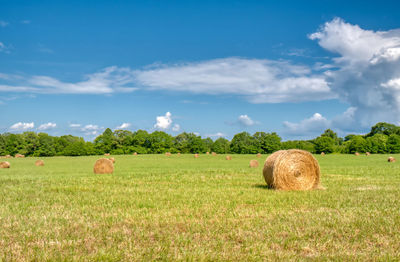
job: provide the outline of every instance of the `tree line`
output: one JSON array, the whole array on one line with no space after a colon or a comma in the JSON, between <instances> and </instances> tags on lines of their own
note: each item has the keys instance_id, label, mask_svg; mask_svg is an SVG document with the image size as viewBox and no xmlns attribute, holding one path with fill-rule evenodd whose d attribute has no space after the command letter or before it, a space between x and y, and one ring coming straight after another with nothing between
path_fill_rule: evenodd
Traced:
<instances>
[{"instance_id":1,"label":"tree line","mask_svg":"<svg viewBox=\"0 0 400 262\"><path fill-rule=\"evenodd\" d=\"M235 135L231 141L221 137L214 141L210 138L203 138L193 133L182 133L176 136L172 136L162 131L157 131L150 133L144 130L138 130L134 132L123 130L112 130L108 128L92 142L86 141L81 137L66 135L58 137L49 135L45 133L25 132L20 134L8 133L0 134L0 155L9 155L22 154L26 156L68 156L101 155L106 153L117 154L156 154L168 152L175 153L196 153L215 152L221 154L231 153L242 154L270 153L282 149L302 149L314 153L363 153L367 152L374 153L400 153L400 127L392 124L382 122L373 126L368 134L362 135L350 134L342 138L330 129L325 130L319 137L311 140L296 140L282 141L280 136L275 133L257 132L252 135L247 132L242 132Z\"/></svg>"}]
</instances>

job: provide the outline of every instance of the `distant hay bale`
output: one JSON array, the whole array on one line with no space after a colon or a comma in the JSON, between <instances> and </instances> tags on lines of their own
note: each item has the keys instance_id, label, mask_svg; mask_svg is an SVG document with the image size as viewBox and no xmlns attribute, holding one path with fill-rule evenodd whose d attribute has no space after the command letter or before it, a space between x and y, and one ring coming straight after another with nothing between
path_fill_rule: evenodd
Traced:
<instances>
[{"instance_id":1,"label":"distant hay bale","mask_svg":"<svg viewBox=\"0 0 400 262\"><path fill-rule=\"evenodd\" d=\"M198 158L199 156L199 154L194 154L194 158Z\"/></svg>"},{"instance_id":2,"label":"distant hay bale","mask_svg":"<svg viewBox=\"0 0 400 262\"><path fill-rule=\"evenodd\" d=\"M211 154L207 151L206 154L207 155Z\"/></svg>"},{"instance_id":3,"label":"distant hay bale","mask_svg":"<svg viewBox=\"0 0 400 262\"><path fill-rule=\"evenodd\" d=\"M256 160L250 160L249 167L254 168L258 167L259 166L259 162Z\"/></svg>"},{"instance_id":4,"label":"distant hay bale","mask_svg":"<svg viewBox=\"0 0 400 262\"><path fill-rule=\"evenodd\" d=\"M114 169L114 166L112 161L108 159L104 158L100 159L98 159L95 164L93 170L95 174L108 174L113 173Z\"/></svg>"},{"instance_id":5,"label":"distant hay bale","mask_svg":"<svg viewBox=\"0 0 400 262\"><path fill-rule=\"evenodd\" d=\"M226 160L232 160L232 157L228 155L227 157L226 155Z\"/></svg>"},{"instance_id":6,"label":"distant hay bale","mask_svg":"<svg viewBox=\"0 0 400 262\"><path fill-rule=\"evenodd\" d=\"M133 155L137 155L139 153L135 152L134 151Z\"/></svg>"},{"instance_id":7,"label":"distant hay bale","mask_svg":"<svg viewBox=\"0 0 400 262\"><path fill-rule=\"evenodd\" d=\"M396 159L393 157L389 157L388 160L388 162L396 162Z\"/></svg>"},{"instance_id":8,"label":"distant hay bale","mask_svg":"<svg viewBox=\"0 0 400 262\"><path fill-rule=\"evenodd\" d=\"M356 151L354 155L356 156L358 156L361 155L357 152Z\"/></svg>"},{"instance_id":9,"label":"distant hay bale","mask_svg":"<svg viewBox=\"0 0 400 262\"><path fill-rule=\"evenodd\" d=\"M110 157L109 160L112 161L113 165L115 162L115 158L114 157Z\"/></svg>"},{"instance_id":10,"label":"distant hay bale","mask_svg":"<svg viewBox=\"0 0 400 262\"><path fill-rule=\"evenodd\" d=\"M44 161L42 160L37 160L35 163L36 166L44 166Z\"/></svg>"},{"instance_id":11,"label":"distant hay bale","mask_svg":"<svg viewBox=\"0 0 400 262\"><path fill-rule=\"evenodd\" d=\"M0 162L0 168L10 168L10 163L6 161L4 162Z\"/></svg>"},{"instance_id":12,"label":"distant hay bale","mask_svg":"<svg viewBox=\"0 0 400 262\"><path fill-rule=\"evenodd\" d=\"M372 154L369 152L364 153L367 155L365 156L370 156Z\"/></svg>"},{"instance_id":13,"label":"distant hay bale","mask_svg":"<svg viewBox=\"0 0 400 262\"><path fill-rule=\"evenodd\" d=\"M266 183L272 188L280 190L307 190L320 188L319 181L320 183L320 169L317 160L307 151L295 149L289 150L281 150L274 153L268 157L264 165L263 174Z\"/></svg>"},{"instance_id":14,"label":"distant hay bale","mask_svg":"<svg viewBox=\"0 0 400 262\"><path fill-rule=\"evenodd\" d=\"M181 155L180 151L179 153L178 151L177 155Z\"/></svg>"},{"instance_id":15,"label":"distant hay bale","mask_svg":"<svg viewBox=\"0 0 400 262\"><path fill-rule=\"evenodd\" d=\"M104 156L110 156L110 153L105 153Z\"/></svg>"},{"instance_id":16,"label":"distant hay bale","mask_svg":"<svg viewBox=\"0 0 400 262\"><path fill-rule=\"evenodd\" d=\"M218 154L214 152L213 153L212 151L212 155L215 156Z\"/></svg>"},{"instance_id":17,"label":"distant hay bale","mask_svg":"<svg viewBox=\"0 0 400 262\"><path fill-rule=\"evenodd\" d=\"M261 153L257 153L256 157L257 156L259 158L263 155Z\"/></svg>"},{"instance_id":18,"label":"distant hay bale","mask_svg":"<svg viewBox=\"0 0 400 262\"><path fill-rule=\"evenodd\" d=\"M16 158L25 158L25 155L20 154L16 154L15 157Z\"/></svg>"},{"instance_id":19,"label":"distant hay bale","mask_svg":"<svg viewBox=\"0 0 400 262\"><path fill-rule=\"evenodd\" d=\"M325 156L325 153L323 152L321 152L321 156Z\"/></svg>"},{"instance_id":20,"label":"distant hay bale","mask_svg":"<svg viewBox=\"0 0 400 262\"><path fill-rule=\"evenodd\" d=\"M11 155L6 155L5 158L11 158Z\"/></svg>"},{"instance_id":21,"label":"distant hay bale","mask_svg":"<svg viewBox=\"0 0 400 262\"><path fill-rule=\"evenodd\" d=\"M171 153L170 152L166 152L165 155L167 156L171 156Z\"/></svg>"}]
</instances>

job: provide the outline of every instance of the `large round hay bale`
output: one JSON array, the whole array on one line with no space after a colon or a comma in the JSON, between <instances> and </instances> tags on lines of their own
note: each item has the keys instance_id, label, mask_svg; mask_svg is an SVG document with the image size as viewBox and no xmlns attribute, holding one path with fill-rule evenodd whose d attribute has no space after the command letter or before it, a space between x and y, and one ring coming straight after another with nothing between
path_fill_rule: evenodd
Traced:
<instances>
[{"instance_id":1,"label":"large round hay bale","mask_svg":"<svg viewBox=\"0 0 400 262\"><path fill-rule=\"evenodd\" d=\"M258 167L259 166L259 162L256 160L250 160L249 167L254 168Z\"/></svg>"},{"instance_id":2,"label":"large round hay bale","mask_svg":"<svg viewBox=\"0 0 400 262\"><path fill-rule=\"evenodd\" d=\"M20 154L16 154L15 157L16 158L25 158L25 155Z\"/></svg>"},{"instance_id":3,"label":"large round hay bale","mask_svg":"<svg viewBox=\"0 0 400 262\"><path fill-rule=\"evenodd\" d=\"M281 150L274 153L268 157L264 165L263 171L263 175L266 182L270 187L280 190L307 190L319 188L320 170L319 165L316 159L307 151L295 149L289 150Z\"/></svg>"},{"instance_id":4,"label":"large round hay bale","mask_svg":"<svg viewBox=\"0 0 400 262\"><path fill-rule=\"evenodd\" d=\"M357 152L356 151L354 155L356 156L358 156L361 155Z\"/></svg>"},{"instance_id":5,"label":"large round hay bale","mask_svg":"<svg viewBox=\"0 0 400 262\"><path fill-rule=\"evenodd\" d=\"M388 160L388 162L396 162L396 159L393 157L389 157Z\"/></svg>"},{"instance_id":6,"label":"large round hay bale","mask_svg":"<svg viewBox=\"0 0 400 262\"><path fill-rule=\"evenodd\" d=\"M42 160L38 160L35 162L35 166L44 166L44 161Z\"/></svg>"},{"instance_id":7,"label":"large round hay bale","mask_svg":"<svg viewBox=\"0 0 400 262\"><path fill-rule=\"evenodd\" d=\"M227 157L226 155L226 160L232 160L232 157L228 155Z\"/></svg>"},{"instance_id":8,"label":"large round hay bale","mask_svg":"<svg viewBox=\"0 0 400 262\"><path fill-rule=\"evenodd\" d=\"M110 157L109 160L112 161L113 165L115 162L115 158L114 157Z\"/></svg>"},{"instance_id":9,"label":"large round hay bale","mask_svg":"<svg viewBox=\"0 0 400 262\"><path fill-rule=\"evenodd\" d=\"M166 152L165 155L167 156L171 156L171 153L170 152Z\"/></svg>"},{"instance_id":10,"label":"large round hay bale","mask_svg":"<svg viewBox=\"0 0 400 262\"><path fill-rule=\"evenodd\" d=\"M0 168L10 168L10 163L6 161L4 162L0 162Z\"/></svg>"},{"instance_id":11,"label":"large round hay bale","mask_svg":"<svg viewBox=\"0 0 400 262\"><path fill-rule=\"evenodd\" d=\"M194 158L198 158L199 156L199 154L194 154Z\"/></svg>"},{"instance_id":12,"label":"large round hay bale","mask_svg":"<svg viewBox=\"0 0 400 262\"><path fill-rule=\"evenodd\" d=\"M103 159L98 159L95 164L93 170L95 174L108 174L113 173L114 170L114 166L112 161L108 159L102 158Z\"/></svg>"},{"instance_id":13,"label":"large round hay bale","mask_svg":"<svg viewBox=\"0 0 400 262\"><path fill-rule=\"evenodd\" d=\"M261 153L257 153L256 157L257 156L259 158L263 155Z\"/></svg>"}]
</instances>

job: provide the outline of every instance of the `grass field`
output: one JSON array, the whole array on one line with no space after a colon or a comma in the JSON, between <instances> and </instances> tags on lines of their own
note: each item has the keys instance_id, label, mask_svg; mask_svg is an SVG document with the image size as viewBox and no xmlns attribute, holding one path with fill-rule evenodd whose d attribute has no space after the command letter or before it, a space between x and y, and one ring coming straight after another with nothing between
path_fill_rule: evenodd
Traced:
<instances>
[{"instance_id":1,"label":"grass field","mask_svg":"<svg viewBox=\"0 0 400 262\"><path fill-rule=\"evenodd\" d=\"M37 158L9 159L12 167L8 169L0 169L0 260L111 260L115 261L150 260L239 260L248 261L271 260L294 260L381 261L400 260L400 163L386 163L387 155L356 156L352 155L338 155L316 156L321 166L323 190L300 192L284 192L267 189L262 176L262 165L266 155L259 159L261 167L253 169L248 167L249 160L256 157L249 155L233 155L232 161L226 161L224 155L213 156L201 155L197 160L191 155L172 156L156 155L139 155L135 156L116 156L115 172L111 175L95 175L92 171L96 157L63 157L43 158L46 165L42 167L33 166Z\"/></svg>"}]
</instances>

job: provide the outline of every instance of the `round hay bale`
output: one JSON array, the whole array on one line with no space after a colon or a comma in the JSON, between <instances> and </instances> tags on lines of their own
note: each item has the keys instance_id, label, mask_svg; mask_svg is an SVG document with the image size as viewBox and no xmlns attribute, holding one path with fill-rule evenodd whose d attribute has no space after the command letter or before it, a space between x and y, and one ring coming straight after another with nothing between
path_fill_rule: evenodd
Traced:
<instances>
[{"instance_id":1,"label":"round hay bale","mask_svg":"<svg viewBox=\"0 0 400 262\"><path fill-rule=\"evenodd\" d=\"M325 153L323 152L321 152L321 156L325 156Z\"/></svg>"},{"instance_id":2,"label":"round hay bale","mask_svg":"<svg viewBox=\"0 0 400 262\"><path fill-rule=\"evenodd\" d=\"M214 152L213 153L212 151L212 155L215 156L218 154Z\"/></svg>"},{"instance_id":3,"label":"round hay bale","mask_svg":"<svg viewBox=\"0 0 400 262\"><path fill-rule=\"evenodd\" d=\"M365 156L370 156L372 154L369 152L364 153L367 155Z\"/></svg>"},{"instance_id":4,"label":"round hay bale","mask_svg":"<svg viewBox=\"0 0 400 262\"><path fill-rule=\"evenodd\" d=\"M307 190L319 188L320 170L317 160L307 151L295 149L289 150L281 150L274 153L268 157L264 165L263 174L266 183L272 188L280 190Z\"/></svg>"},{"instance_id":5,"label":"round hay bale","mask_svg":"<svg viewBox=\"0 0 400 262\"><path fill-rule=\"evenodd\" d=\"M11 158L11 155L6 155L5 158Z\"/></svg>"},{"instance_id":6,"label":"round hay bale","mask_svg":"<svg viewBox=\"0 0 400 262\"><path fill-rule=\"evenodd\" d=\"M35 162L35 166L44 166L44 161L42 160L38 160Z\"/></svg>"},{"instance_id":7,"label":"round hay bale","mask_svg":"<svg viewBox=\"0 0 400 262\"><path fill-rule=\"evenodd\" d=\"M256 160L250 160L249 167L254 168L258 167L259 166L259 162Z\"/></svg>"},{"instance_id":8,"label":"round hay bale","mask_svg":"<svg viewBox=\"0 0 400 262\"><path fill-rule=\"evenodd\" d=\"M114 166L112 161L108 159L102 158L103 159L98 159L95 164L93 170L95 174L108 174L113 173L114 170Z\"/></svg>"},{"instance_id":9,"label":"round hay bale","mask_svg":"<svg viewBox=\"0 0 400 262\"><path fill-rule=\"evenodd\" d=\"M4 162L0 162L0 168L10 168L10 163L6 161Z\"/></svg>"},{"instance_id":10,"label":"round hay bale","mask_svg":"<svg viewBox=\"0 0 400 262\"><path fill-rule=\"evenodd\" d=\"M198 158L199 156L199 154L194 154L194 158Z\"/></svg>"},{"instance_id":11,"label":"round hay bale","mask_svg":"<svg viewBox=\"0 0 400 262\"><path fill-rule=\"evenodd\" d=\"M115 158L114 157L110 157L109 160L112 161L113 165L115 162Z\"/></svg>"},{"instance_id":12,"label":"round hay bale","mask_svg":"<svg viewBox=\"0 0 400 262\"><path fill-rule=\"evenodd\" d=\"M177 155L181 155L180 151L179 153L178 151Z\"/></svg>"},{"instance_id":13,"label":"round hay bale","mask_svg":"<svg viewBox=\"0 0 400 262\"><path fill-rule=\"evenodd\" d=\"M25 155L20 154L16 154L15 157L16 158L25 158Z\"/></svg>"},{"instance_id":14,"label":"round hay bale","mask_svg":"<svg viewBox=\"0 0 400 262\"><path fill-rule=\"evenodd\" d=\"M211 154L207 151L206 154L207 155Z\"/></svg>"},{"instance_id":15,"label":"round hay bale","mask_svg":"<svg viewBox=\"0 0 400 262\"><path fill-rule=\"evenodd\" d=\"M110 153L105 153L104 156L110 156Z\"/></svg>"},{"instance_id":16,"label":"round hay bale","mask_svg":"<svg viewBox=\"0 0 400 262\"><path fill-rule=\"evenodd\" d=\"M261 153L257 153L256 157L257 156L259 158L263 155Z\"/></svg>"},{"instance_id":17,"label":"round hay bale","mask_svg":"<svg viewBox=\"0 0 400 262\"><path fill-rule=\"evenodd\" d=\"M139 153L135 152L134 151L133 155L137 155Z\"/></svg>"},{"instance_id":18,"label":"round hay bale","mask_svg":"<svg viewBox=\"0 0 400 262\"><path fill-rule=\"evenodd\" d=\"M388 162L396 162L396 159L393 157L389 157L388 160Z\"/></svg>"},{"instance_id":19,"label":"round hay bale","mask_svg":"<svg viewBox=\"0 0 400 262\"><path fill-rule=\"evenodd\" d=\"M167 156L171 156L171 153L170 152L166 152L165 155Z\"/></svg>"},{"instance_id":20,"label":"round hay bale","mask_svg":"<svg viewBox=\"0 0 400 262\"><path fill-rule=\"evenodd\" d=\"M354 155L356 156L358 156L361 155L357 152L356 151Z\"/></svg>"},{"instance_id":21,"label":"round hay bale","mask_svg":"<svg viewBox=\"0 0 400 262\"><path fill-rule=\"evenodd\" d=\"M226 160L232 160L232 157L230 156L226 156Z\"/></svg>"}]
</instances>

